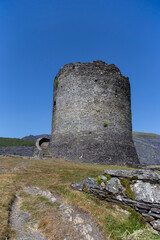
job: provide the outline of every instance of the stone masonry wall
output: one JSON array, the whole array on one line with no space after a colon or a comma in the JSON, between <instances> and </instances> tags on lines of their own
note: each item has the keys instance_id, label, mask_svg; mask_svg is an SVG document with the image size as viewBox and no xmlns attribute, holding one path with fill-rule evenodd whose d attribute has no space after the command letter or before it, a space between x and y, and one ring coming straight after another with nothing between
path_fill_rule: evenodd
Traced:
<instances>
[{"instance_id":1,"label":"stone masonry wall","mask_svg":"<svg viewBox=\"0 0 160 240\"><path fill-rule=\"evenodd\" d=\"M104 170L104 174L97 177L97 179L88 177L79 183L72 183L72 188L76 190L82 191L92 195L97 199L100 199L106 201L131 207L143 216L144 220L153 226L154 229L160 231L160 181L159 174L151 170L146 170L140 169L138 170Z\"/></svg>"},{"instance_id":2,"label":"stone masonry wall","mask_svg":"<svg viewBox=\"0 0 160 240\"><path fill-rule=\"evenodd\" d=\"M103 164L132 165L140 163L139 162L132 138L131 108L130 93L130 86L128 77L124 77L118 68L113 64L107 64L101 61L95 61L91 63L70 63L61 68L54 81L53 113L52 120L52 131L49 149L53 157L61 157L76 161Z\"/></svg>"}]
</instances>

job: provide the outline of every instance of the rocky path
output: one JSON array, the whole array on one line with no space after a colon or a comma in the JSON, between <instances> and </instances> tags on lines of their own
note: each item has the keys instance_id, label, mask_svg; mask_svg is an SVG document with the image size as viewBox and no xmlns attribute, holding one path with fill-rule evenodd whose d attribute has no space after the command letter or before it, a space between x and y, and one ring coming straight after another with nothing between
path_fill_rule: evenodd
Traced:
<instances>
[{"instance_id":1,"label":"rocky path","mask_svg":"<svg viewBox=\"0 0 160 240\"><path fill-rule=\"evenodd\" d=\"M17 195L15 200L12 206L10 217L10 223L12 230L14 230L16 237L15 235L14 240L32 240L30 239L37 240L46 240L38 230L38 221L33 221L32 217L30 214L24 213L21 209L21 207L22 199Z\"/></svg>"},{"instance_id":2,"label":"rocky path","mask_svg":"<svg viewBox=\"0 0 160 240\"><path fill-rule=\"evenodd\" d=\"M46 198L51 202L56 204L56 209L59 213L61 220L57 224L55 221L55 234L47 239L50 240L54 239L63 240L101 240L105 239L103 234L97 225L93 220L89 214L83 212L74 206L67 205L63 203L61 199L52 195L51 192L43 190L37 187L26 187L22 190L32 195L42 196ZM12 230L14 230L15 234L14 240L32 240L30 239L37 240L47 240L42 234L39 229L38 225L39 221L34 219L31 215L21 210L22 202L23 200L17 192L17 196L12 206L9 222ZM52 214L56 214L54 210Z\"/></svg>"}]
</instances>

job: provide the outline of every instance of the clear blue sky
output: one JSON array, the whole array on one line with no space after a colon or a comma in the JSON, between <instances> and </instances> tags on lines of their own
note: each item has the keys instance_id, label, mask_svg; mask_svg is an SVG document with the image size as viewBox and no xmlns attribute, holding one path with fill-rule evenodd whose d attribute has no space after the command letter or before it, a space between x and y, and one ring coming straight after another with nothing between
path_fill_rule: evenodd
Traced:
<instances>
[{"instance_id":1,"label":"clear blue sky","mask_svg":"<svg viewBox=\"0 0 160 240\"><path fill-rule=\"evenodd\" d=\"M53 92L53 80L59 69L65 64L71 62L90 62L94 60L102 60L108 63L113 63L119 67L123 75L130 77L132 103L133 130L152 132L160 134L160 26L160 0L0 0L0 136L7 137L22 137L31 134L51 133L51 127L52 104Z\"/></svg>"}]
</instances>

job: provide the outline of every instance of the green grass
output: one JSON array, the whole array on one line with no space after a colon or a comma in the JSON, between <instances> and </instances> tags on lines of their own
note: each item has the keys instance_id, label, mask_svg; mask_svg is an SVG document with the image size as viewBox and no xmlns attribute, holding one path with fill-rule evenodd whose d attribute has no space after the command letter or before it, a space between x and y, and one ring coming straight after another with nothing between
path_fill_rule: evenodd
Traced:
<instances>
[{"instance_id":1,"label":"green grass","mask_svg":"<svg viewBox=\"0 0 160 240\"><path fill-rule=\"evenodd\" d=\"M117 218L116 220L113 216L113 215L109 214L111 215L107 215L105 219L106 221L107 232L111 232L111 234L110 236L114 239L121 240L124 233L127 231L131 234L135 231L139 229L143 229L144 227L144 225L139 221L137 221L137 218L133 215L131 213L129 217L126 216L126 219L123 221L119 221L121 220Z\"/></svg>"},{"instance_id":2,"label":"green grass","mask_svg":"<svg viewBox=\"0 0 160 240\"><path fill-rule=\"evenodd\" d=\"M14 138L6 138L0 137L0 147L10 147L25 146L35 146L35 141L23 140L24 139Z\"/></svg>"}]
</instances>

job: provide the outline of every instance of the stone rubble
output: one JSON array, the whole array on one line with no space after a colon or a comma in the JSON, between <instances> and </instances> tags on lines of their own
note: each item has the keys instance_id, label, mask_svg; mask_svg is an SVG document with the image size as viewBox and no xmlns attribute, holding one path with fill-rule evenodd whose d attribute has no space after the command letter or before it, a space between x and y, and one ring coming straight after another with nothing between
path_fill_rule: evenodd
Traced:
<instances>
[{"instance_id":1,"label":"stone rubble","mask_svg":"<svg viewBox=\"0 0 160 240\"><path fill-rule=\"evenodd\" d=\"M95 198L107 201L132 207L143 216L145 221L149 223L155 230L160 231L160 180L159 175L155 172L151 170L104 170L104 175L99 176L102 182L98 184L97 178L92 178L88 177L79 183L74 183L70 186L74 189L92 194ZM130 190L135 199L131 199L127 193L127 189L122 184L122 179L126 179L130 186ZM109 176L109 179L106 177Z\"/></svg>"}]
</instances>

